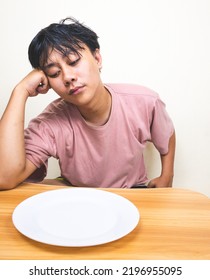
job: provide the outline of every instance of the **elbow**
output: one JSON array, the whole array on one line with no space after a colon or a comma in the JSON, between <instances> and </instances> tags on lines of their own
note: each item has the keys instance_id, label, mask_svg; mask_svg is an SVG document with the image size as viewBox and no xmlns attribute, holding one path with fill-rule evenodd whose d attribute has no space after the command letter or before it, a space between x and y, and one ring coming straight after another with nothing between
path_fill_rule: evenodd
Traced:
<instances>
[{"instance_id":1,"label":"elbow","mask_svg":"<svg viewBox=\"0 0 210 280\"><path fill-rule=\"evenodd\" d=\"M10 190L15 188L16 187L25 180L24 171L19 170L21 169L15 170L16 169L10 170L8 170L0 169L0 191L3 190Z\"/></svg>"},{"instance_id":2,"label":"elbow","mask_svg":"<svg viewBox=\"0 0 210 280\"><path fill-rule=\"evenodd\" d=\"M10 190L13 189L18 186L19 183L15 180L10 179L6 178L4 178L0 177L0 191L6 190Z\"/></svg>"}]
</instances>

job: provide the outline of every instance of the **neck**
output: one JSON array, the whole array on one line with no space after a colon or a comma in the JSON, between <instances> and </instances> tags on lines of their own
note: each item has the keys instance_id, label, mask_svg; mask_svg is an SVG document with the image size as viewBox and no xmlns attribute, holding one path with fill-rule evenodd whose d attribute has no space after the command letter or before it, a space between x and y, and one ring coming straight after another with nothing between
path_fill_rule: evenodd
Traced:
<instances>
[{"instance_id":1,"label":"neck","mask_svg":"<svg viewBox=\"0 0 210 280\"><path fill-rule=\"evenodd\" d=\"M110 115L111 109L111 105L112 101L111 99L111 95L105 87L103 86L100 90L98 95L97 96L97 97L91 105L84 108L78 108L85 121L91 124L98 126L104 125L108 120Z\"/></svg>"}]
</instances>

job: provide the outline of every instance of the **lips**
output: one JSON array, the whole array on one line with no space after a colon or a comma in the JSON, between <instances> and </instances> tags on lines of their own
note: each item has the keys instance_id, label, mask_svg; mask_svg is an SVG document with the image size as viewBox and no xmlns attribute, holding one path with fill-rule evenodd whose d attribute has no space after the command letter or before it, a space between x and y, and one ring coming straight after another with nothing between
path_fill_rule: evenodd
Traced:
<instances>
[{"instance_id":1,"label":"lips","mask_svg":"<svg viewBox=\"0 0 210 280\"><path fill-rule=\"evenodd\" d=\"M78 86L80 87L75 87L70 90L69 94L71 95L78 94L81 90L83 87L84 86Z\"/></svg>"}]
</instances>

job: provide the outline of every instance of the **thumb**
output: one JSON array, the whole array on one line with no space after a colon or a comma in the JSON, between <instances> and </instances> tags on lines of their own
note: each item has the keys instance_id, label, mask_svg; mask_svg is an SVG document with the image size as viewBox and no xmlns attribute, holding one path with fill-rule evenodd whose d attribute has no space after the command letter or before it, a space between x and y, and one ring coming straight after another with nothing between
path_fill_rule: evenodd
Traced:
<instances>
[{"instance_id":1,"label":"thumb","mask_svg":"<svg viewBox=\"0 0 210 280\"><path fill-rule=\"evenodd\" d=\"M155 188L156 186L155 182L156 181L152 180L148 183L147 187L150 188Z\"/></svg>"},{"instance_id":2,"label":"thumb","mask_svg":"<svg viewBox=\"0 0 210 280\"><path fill-rule=\"evenodd\" d=\"M36 88L37 93L44 94L48 92L50 88L48 81L47 83L41 82L37 88L37 90Z\"/></svg>"}]
</instances>

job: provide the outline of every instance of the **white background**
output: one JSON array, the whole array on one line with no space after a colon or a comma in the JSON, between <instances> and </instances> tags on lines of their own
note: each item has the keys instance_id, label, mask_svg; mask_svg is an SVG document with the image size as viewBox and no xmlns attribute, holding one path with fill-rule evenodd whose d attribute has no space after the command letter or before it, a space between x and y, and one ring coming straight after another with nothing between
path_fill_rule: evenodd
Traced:
<instances>
[{"instance_id":1,"label":"white background","mask_svg":"<svg viewBox=\"0 0 210 280\"><path fill-rule=\"evenodd\" d=\"M158 92L162 99L166 103L168 111L174 123L177 136L177 147L175 165L174 187L192 189L210 196L210 112L209 107L210 101L210 0L80 0L61 0L57 1L51 0L2 0L0 6L1 46L0 57L1 66L0 85L0 115L2 115L13 87L31 70L27 55L28 46L32 39L41 28L58 21L68 16L73 16L94 30L99 36L103 61L102 77L104 82L112 82L135 83L147 86ZM36 116L51 101L58 97L53 91L48 94L32 98L28 101L26 113L26 126L31 118ZM159 162L159 156L153 148L149 145L146 155L148 170L150 177L158 175L160 167ZM51 160L48 177L54 177L60 174L55 160Z\"/></svg>"}]
</instances>

